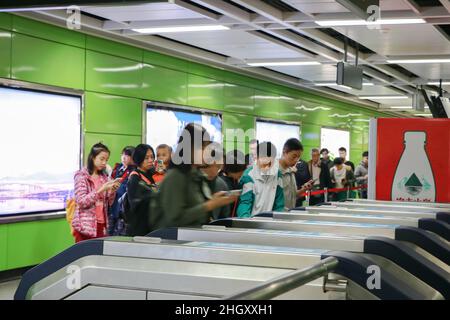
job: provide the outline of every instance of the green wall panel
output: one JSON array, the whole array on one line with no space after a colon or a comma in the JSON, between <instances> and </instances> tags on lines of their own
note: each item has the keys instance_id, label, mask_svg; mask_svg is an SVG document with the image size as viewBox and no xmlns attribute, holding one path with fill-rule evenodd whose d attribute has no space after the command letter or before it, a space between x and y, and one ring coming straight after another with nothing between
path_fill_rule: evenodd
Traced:
<instances>
[{"instance_id":1,"label":"green wall panel","mask_svg":"<svg viewBox=\"0 0 450 320\"><path fill-rule=\"evenodd\" d=\"M224 141L228 141L237 140L237 135L240 133L235 129L242 129L244 134L248 133L248 136L242 137L241 141L242 140L246 140L241 142L249 143L249 140L253 139L255 134L254 130L246 131L250 129L255 129L255 120L254 116L250 116L246 115L229 113L223 113L223 126L222 130L224 137Z\"/></svg>"},{"instance_id":2,"label":"green wall panel","mask_svg":"<svg viewBox=\"0 0 450 320\"><path fill-rule=\"evenodd\" d=\"M87 50L86 55L86 90L133 97L139 97L141 93L142 81L142 63L127 59Z\"/></svg>"},{"instance_id":3,"label":"green wall panel","mask_svg":"<svg viewBox=\"0 0 450 320\"><path fill-rule=\"evenodd\" d=\"M101 38L90 36L86 36L86 48L90 50L97 51L113 55L118 56L137 61L142 62L143 56L143 50L138 48Z\"/></svg>"},{"instance_id":4,"label":"green wall panel","mask_svg":"<svg viewBox=\"0 0 450 320\"><path fill-rule=\"evenodd\" d=\"M300 111L297 109L299 105L299 100L292 97L284 96L280 96L278 114L278 118L281 120L289 121L298 122L302 119Z\"/></svg>"},{"instance_id":5,"label":"green wall panel","mask_svg":"<svg viewBox=\"0 0 450 320\"><path fill-rule=\"evenodd\" d=\"M224 81L226 72L225 70L194 62L189 62L188 69L189 67L188 72L196 75L221 81Z\"/></svg>"},{"instance_id":6,"label":"green wall panel","mask_svg":"<svg viewBox=\"0 0 450 320\"><path fill-rule=\"evenodd\" d=\"M115 163L120 162L120 158L122 149L126 146L135 146L141 143L141 136L122 135L112 134L90 133L86 133L84 143L84 163L86 163L86 160L92 146L99 142L103 143L110 149L111 153L109 161L109 166L113 167Z\"/></svg>"},{"instance_id":7,"label":"green wall panel","mask_svg":"<svg viewBox=\"0 0 450 320\"><path fill-rule=\"evenodd\" d=\"M195 75L189 74L188 79L188 104L191 106L195 106L203 108L221 110L223 109L224 98L224 84L211 78L207 78Z\"/></svg>"},{"instance_id":8,"label":"green wall panel","mask_svg":"<svg viewBox=\"0 0 450 320\"><path fill-rule=\"evenodd\" d=\"M11 30L12 28L12 17L10 14L4 13L0 13L0 28L8 30Z\"/></svg>"},{"instance_id":9,"label":"green wall panel","mask_svg":"<svg viewBox=\"0 0 450 320\"><path fill-rule=\"evenodd\" d=\"M279 96L273 93L257 90L255 90L255 94L254 98L255 104L254 111L254 115L260 117L265 117L277 119L279 115L279 103L280 101Z\"/></svg>"},{"instance_id":10,"label":"green wall panel","mask_svg":"<svg viewBox=\"0 0 450 320\"><path fill-rule=\"evenodd\" d=\"M80 89L84 88L84 71L85 55L83 49L23 35L19 34L13 34L12 49L12 78L27 81L51 85Z\"/></svg>"},{"instance_id":11,"label":"green wall panel","mask_svg":"<svg viewBox=\"0 0 450 320\"><path fill-rule=\"evenodd\" d=\"M0 271L6 269L7 267L7 244L8 240L7 233L7 226L6 224L4 225L0 225Z\"/></svg>"},{"instance_id":12,"label":"green wall panel","mask_svg":"<svg viewBox=\"0 0 450 320\"><path fill-rule=\"evenodd\" d=\"M249 144L235 141L225 141L224 144L225 153L236 149L244 153L244 155L248 153L249 153Z\"/></svg>"},{"instance_id":13,"label":"green wall panel","mask_svg":"<svg viewBox=\"0 0 450 320\"><path fill-rule=\"evenodd\" d=\"M188 72L189 68L189 61L166 55L150 51L144 51L143 60L146 63L153 65L157 65L168 68L184 72Z\"/></svg>"},{"instance_id":14,"label":"green wall panel","mask_svg":"<svg viewBox=\"0 0 450 320\"><path fill-rule=\"evenodd\" d=\"M85 46L85 35L81 33L70 30L66 28L62 28L55 26L17 16L13 16L13 31L24 34L36 37L54 41L73 46L84 48Z\"/></svg>"},{"instance_id":15,"label":"green wall panel","mask_svg":"<svg viewBox=\"0 0 450 320\"><path fill-rule=\"evenodd\" d=\"M173 70L153 65L144 64L143 75L142 97L149 100L183 105L187 104L188 98L188 90L187 86L188 76L186 73Z\"/></svg>"},{"instance_id":16,"label":"green wall panel","mask_svg":"<svg viewBox=\"0 0 450 320\"><path fill-rule=\"evenodd\" d=\"M351 148L350 153L350 159L355 165L355 169L357 165L358 165L362 158L362 153L366 150L363 150L359 148Z\"/></svg>"},{"instance_id":17,"label":"green wall panel","mask_svg":"<svg viewBox=\"0 0 450 320\"><path fill-rule=\"evenodd\" d=\"M97 93L87 92L85 98L85 131L89 132L134 135L142 135L142 103L140 99L128 98Z\"/></svg>"},{"instance_id":18,"label":"green wall panel","mask_svg":"<svg viewBox=\"0 0 450 320\"><path fill-rule=\"evenodd\" d=\"M11 33L9 32L0 30L0 77L8 78L10 77L11 55Z\"/></svg>"},{"instance_id":19,"label":"green wall panel","mask_svg":"<svg viewBox=\"0 0 450 320\"><path fill-rule=\"evenodd\" d=\"M69 225L65 219L58 219L54 220L47 220L9 224L7 228L8 239L7 254L7 269L12 269L37 264L55 255L70 246L74 243L73 236L71 235Z\"/></svg>"},{"instance_id":20,"label":"green wall panel","mask_svg":"<svg viewBox=\"0 0 450 320\"><path fill-rule=\"evenodd\" d=\"M237 112L242 113L253 114L254 110L254 89L242 86L239 86L234 84L226 83L224 87L224 110L228 112Z\"/></svg>"}]
</instances>

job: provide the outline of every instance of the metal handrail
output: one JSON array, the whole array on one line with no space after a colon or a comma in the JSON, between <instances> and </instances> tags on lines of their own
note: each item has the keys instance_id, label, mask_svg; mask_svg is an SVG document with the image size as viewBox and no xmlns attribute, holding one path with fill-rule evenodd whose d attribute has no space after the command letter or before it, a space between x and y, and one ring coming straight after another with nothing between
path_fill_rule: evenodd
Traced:
<instances>
[{"instance_id":1,"label":"metal handrail","mask_svg":"<svg viewBox=\"0 0 450 320\"><path fill-rule=\"evenodd\" d=\"M333 271L338 266L338 259L334 257L328 257L312 266L299 270L294 271L280 277L265 282L260 285L245 291L225 298L225 300L268 300L290 291L323 276L324 276Z\"/></svg>"}]
</instances>

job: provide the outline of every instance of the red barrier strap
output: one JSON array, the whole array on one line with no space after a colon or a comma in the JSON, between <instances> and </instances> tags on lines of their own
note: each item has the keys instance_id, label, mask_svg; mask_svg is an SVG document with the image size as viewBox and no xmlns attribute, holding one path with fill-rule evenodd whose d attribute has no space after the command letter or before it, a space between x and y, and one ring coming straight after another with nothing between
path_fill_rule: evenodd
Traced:
<instances>
[{"instance_id":1,"label":"red barrier strap","mask_svg":"<svg viewBox=\"0 0 450 320\"><path fill-rule=\"evenodd\" d=\"M348 188L333 188L325 190L318 190L310 192L310 195L317 195L333 192L340 192L350 190L357 190L366 189L367 187L367 185L361 185L363 186ZM304 192L299 195L301 196L307 196L307 194L308 193Z\"/></svg>"}]
</instances>

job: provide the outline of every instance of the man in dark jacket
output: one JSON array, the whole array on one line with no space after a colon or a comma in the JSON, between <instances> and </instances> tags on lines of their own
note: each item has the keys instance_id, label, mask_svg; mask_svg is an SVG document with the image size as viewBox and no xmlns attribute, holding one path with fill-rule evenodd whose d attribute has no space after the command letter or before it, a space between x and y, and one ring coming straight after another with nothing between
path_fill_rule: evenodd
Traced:
<instances>
[{"instance_id":1,"label":"man in dark jacket","mask_svg":"<svg viewBox=\"0 0 450 320\"><path fill-rule=\"evenodd\" d=\"M300 159L296 166L296 171L295 176L297 187L298 190L302 188L302 186L311 182L311 176L308 169L308 163L303 160L300 157ZM299 207L303 206L303 202L305 199L305 197L299 197L297 200L296 206Z\"/></svg>"},{"instance_id":2,"label":"man in dark jacket","mask_svg":"<svg viewBox=\"0 0 450 320\"><path fill-rule=\"evenodd\" d=\"M320 154L319 149L313 148L311 151L311 158L313 159L308 162L308 170L312 180L313 180L313 184L312 191L317 190L322 190L326 188L330 188L332 185L330 175L330 171L327 164L320 159ZM315 195L311 196L310 201L310 205L315 205L319 203L324 202L324 194L320 195Z\"/></svg>"}]
</instances>

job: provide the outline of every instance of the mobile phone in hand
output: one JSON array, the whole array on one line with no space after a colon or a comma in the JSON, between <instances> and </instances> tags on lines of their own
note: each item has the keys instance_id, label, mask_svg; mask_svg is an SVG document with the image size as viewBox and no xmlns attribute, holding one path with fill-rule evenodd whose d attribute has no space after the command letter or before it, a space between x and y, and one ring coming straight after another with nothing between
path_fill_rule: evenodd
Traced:
<instances>
[{"instance_id":1,"label":"mobile phone in hand","mask_svg":"<svg viewBox=\"0 0 450 320\"><path fill-rule=\"evenodd\" d=\"M242 192L242 189L234 189L236 190L232 190L226 191L225 195L228 196L240 196Z\"/></svg>"}]
</instances>

